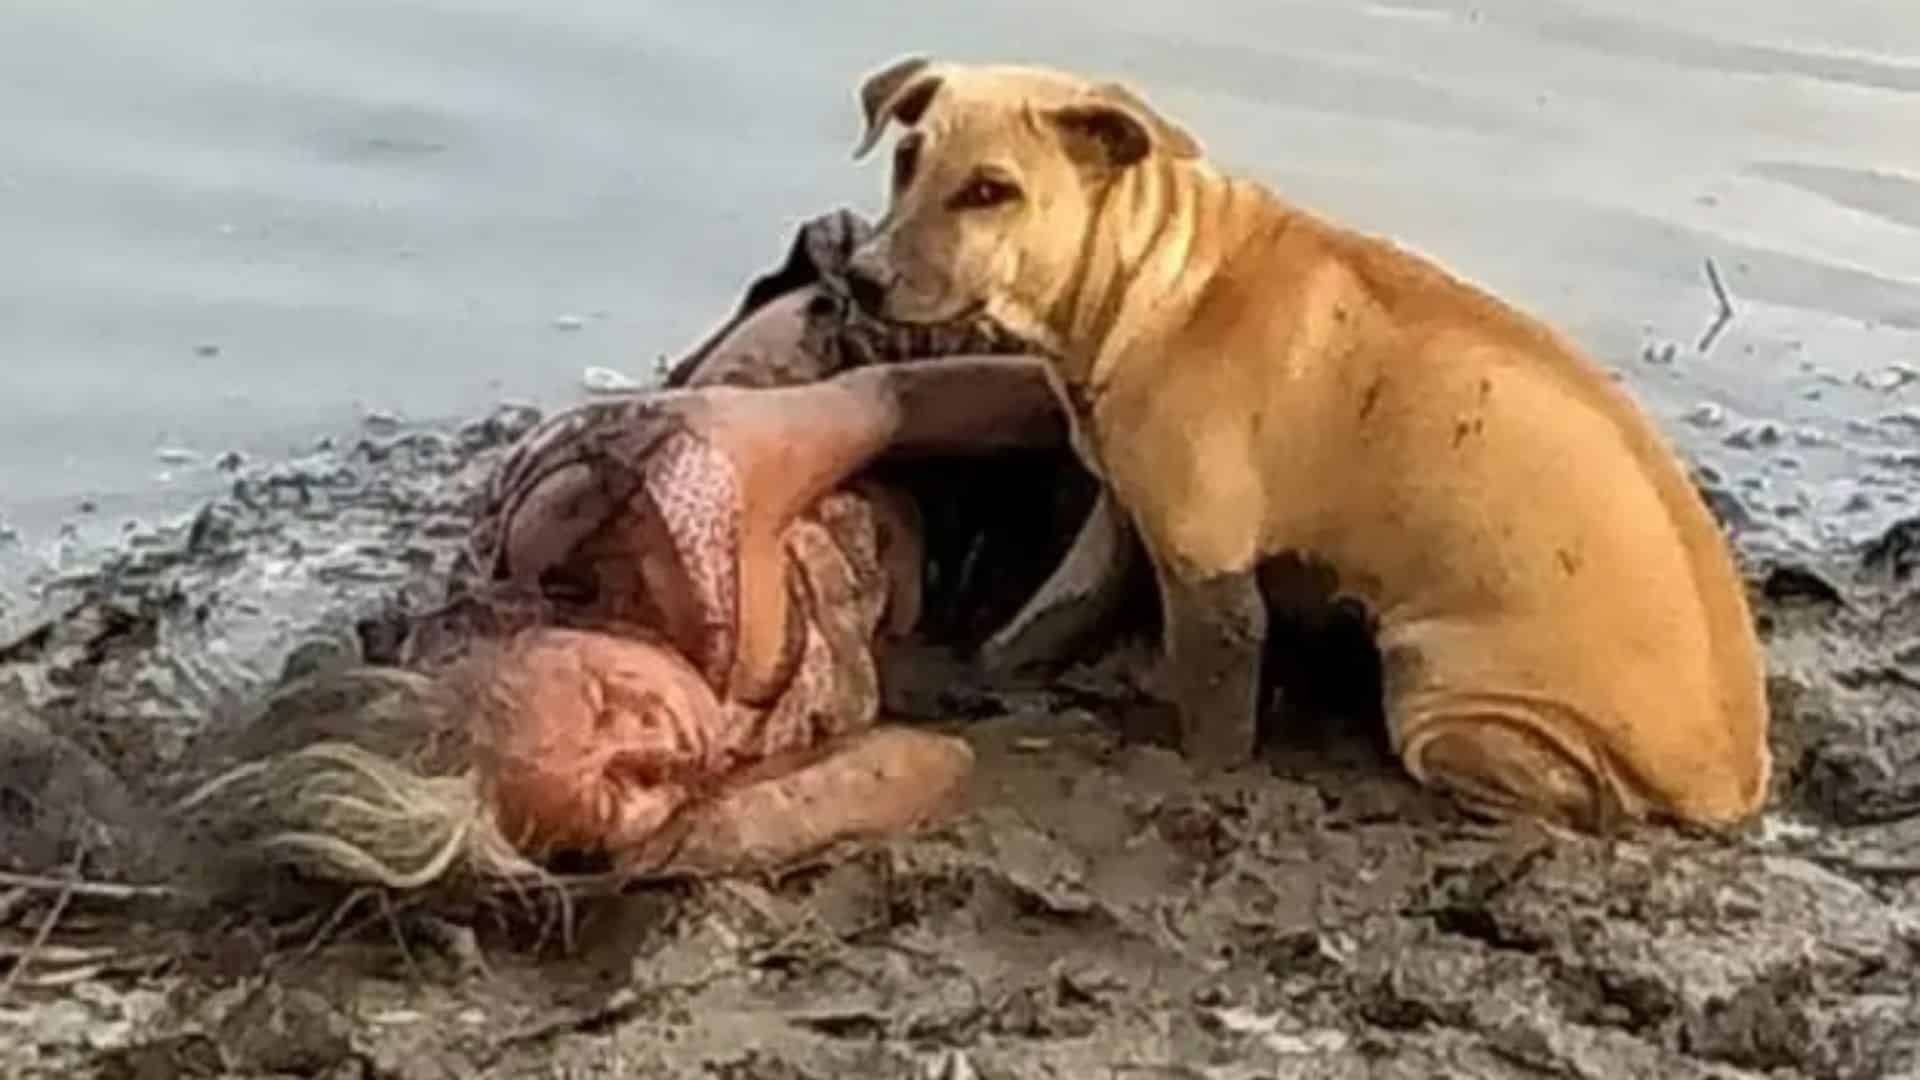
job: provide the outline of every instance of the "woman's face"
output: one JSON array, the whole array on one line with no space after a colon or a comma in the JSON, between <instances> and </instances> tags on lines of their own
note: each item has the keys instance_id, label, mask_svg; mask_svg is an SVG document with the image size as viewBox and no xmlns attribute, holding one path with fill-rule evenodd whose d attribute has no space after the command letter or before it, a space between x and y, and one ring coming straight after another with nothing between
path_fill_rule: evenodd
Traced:
<instances>
[{"instance_id":1,"label":"woman's face","mask_svg":"<svg viewBox=\"0 0 1920 1080\"><path fill-rule=\"evenodd\" d=\"M535 858L563 852L616 855L652 840L682 806L723 764L713 740L721 721L720 703L700 675L676 650L656 641L545 627L521 634L498 656L487 661L487 690L493 716L485 763L497 813L507 837Z\"/></svg>"}]
</instances>

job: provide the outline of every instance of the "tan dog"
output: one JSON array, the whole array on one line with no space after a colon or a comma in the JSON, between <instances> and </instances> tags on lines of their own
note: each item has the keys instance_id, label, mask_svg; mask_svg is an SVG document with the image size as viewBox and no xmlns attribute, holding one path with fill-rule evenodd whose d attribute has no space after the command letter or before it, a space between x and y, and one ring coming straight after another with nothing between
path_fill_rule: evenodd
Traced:
<instances>
[{"instance_id":1,"label":"tan dog","mask_svg":"<svg viewBox=\"0 0 1920 1080\"><path fill-rule=\"evenodd\" d=\"M1170 681L1188 754L1207 767L1234 767L1253 753L1261 643L1283 564L1332 573L1336 592L1362 600L1376 617L1391 735L1407 769L1486 813L1547 816L1594 828L1620 816L1731 824L1761 805L1770 774L1762 663L1741 583L1724 539L1671 448L1629 397L1556 332L1410 253L1319 219L1207 164L1194 140L1123 89L1041 69L933 64L916 57L878 71L862 87L869 150L890 120L912 129L897 145L890 210L868 247L855 255L856 292L890 318L920 323L980 310L1052 350L1077 449L1139 531L1162 593Z\"/></svg>"}]
</instances>

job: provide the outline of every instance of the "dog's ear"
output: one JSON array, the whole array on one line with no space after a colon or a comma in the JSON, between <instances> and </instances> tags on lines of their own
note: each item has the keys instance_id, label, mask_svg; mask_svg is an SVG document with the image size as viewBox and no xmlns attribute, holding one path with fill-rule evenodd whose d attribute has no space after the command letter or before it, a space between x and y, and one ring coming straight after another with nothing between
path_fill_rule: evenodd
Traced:
<instances>
[{"instance_id":1,"label":"dog's ear","mask_svg":"<svg viewBox=\"0 0 1920 1080\"><path fill-rule=\"evenodd\" d=\"M872 74L862 83L859 94L866 125L865 131L853 154L855 160L864 157L879 140L889 121L895 120L909 126L916 124L942 83L942 78L933 68L932 62L927 57L911 56L899 60Z\"/></svg>"},{"instance_id":2,"label":"dog's ear","mask_svg":"<svg viewBox=\"0 0 1920 1080\"><path fill-rule=\"evenodd\" d=\"M1133 165L1148 156L1154 145L1153 136L1145 122L1127 108L1102 102L1089 102L1055 108L1049 115L1062 134L1069 156L1082 163L1118 170Z\"/></svg>"},{"instance_id":3,"label":"dog's ear","mask_svg":"<svg viewBox=\"0 0 1920 1080\"><path fill-rule=\"evenodd\" d=\"M1153 132L1156 148L1172 157L1189 159L1202 157L1204 152L1201 145L1187 130L1163 116L1128 87L1116 82L1106 82L1094 87L1092 93L1095 98L1109 101L1124 107L1146 122Z\"/></svg>"},{"instance_id":4,"label":"dog's ear","mask_svg":"<svg viewBox=\"0 0 1920 1080\"><path fill-rule=\"evenodd\" d=\"M1049 114L1066 138L1070 156L1114 169L1130 166L1156 151L1178 158L1197 158L1203 153L1198 143L1187 131L1162 117L1134 93L1118 83L1105 83L1092 87L1081 101L1055 109Z\"/></svg>"}]
</instances>

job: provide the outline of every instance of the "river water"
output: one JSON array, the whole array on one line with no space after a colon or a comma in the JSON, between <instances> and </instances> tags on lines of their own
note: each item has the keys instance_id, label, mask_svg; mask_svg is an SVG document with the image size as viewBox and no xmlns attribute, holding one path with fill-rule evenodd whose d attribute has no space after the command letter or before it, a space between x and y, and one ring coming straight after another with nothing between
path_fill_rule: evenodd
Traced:
<instances>
[{"instance_id":1,"label":"river water","mask_svg":"<svg viewBox=\"0 0 1920 1080\"><path fill-rule=\"evenodd\" d=\"M782 255L795 220L836 205L879 206L884 155L856 167L854 84L900 53L1041 61L1124 78L1201 137L1214 157L1304 204L1426 252L1563 326L1619 371L1695 457L1719 470L1756 515L1805 543L1861 534L1909 508L1920 478L1920 8L1904 0L1393 0L1221 0L947 4L444 0L0 0L0 569L14 580L60 548L112 536L130 521L180 513L223 484L222 453L275 459L381 414L420 424L461 418L503 398L562 402L595 365L646 375L660 353L677 353L730 309L744 281ZM1720 273L1736 316L1707 352L1696 347L1717 311L1706 261Z\"/></svg>"}]
</instances>

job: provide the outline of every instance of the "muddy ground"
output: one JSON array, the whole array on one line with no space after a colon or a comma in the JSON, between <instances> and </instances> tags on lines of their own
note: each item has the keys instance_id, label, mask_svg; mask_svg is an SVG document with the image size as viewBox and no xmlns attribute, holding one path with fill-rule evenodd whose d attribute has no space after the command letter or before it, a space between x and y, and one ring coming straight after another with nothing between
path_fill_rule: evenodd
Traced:
<instances>
[{"instance_id":1,"label":"muddy ground","mask_svg":"<svg viewBox=\"0 0 1920 1080\"><path fill-rule=\"evenodd\" d=\"M895 675L894 710L966 734L979 753L974 810L945 829L881 848L847 852L776 880L648 887L559 909L536 899L450 919L371 895L299 920L266 904L207 904L195 898L199 853L153 810L206 736L247 719L247 704L286 675L382 654L394 611L431 603L463 527L462 495L531 414L507 408L454 432L382 432L273 466L235 469L233 492L175 528L132 531L116 557L0 618L0 934L0 1073L8 1076L373 1078L657 1076L763 1080L838 1077L1081 1077L1123 1080L1265 1077L1920 1077L1920 519L1898 525L1865 547L1794 564L1749 560L1773 663L1780 779L1773 811L1744 837L1717 840L1658 831L1596 840L1477 826L1404 780L1371 733L1303 714L1274 733L1262 769L1200 785L1151 736L1165 716L1129 688L1137 646L1026 687L983 687L936 654L908 655Z\"/></svg>"}]
</instances>

